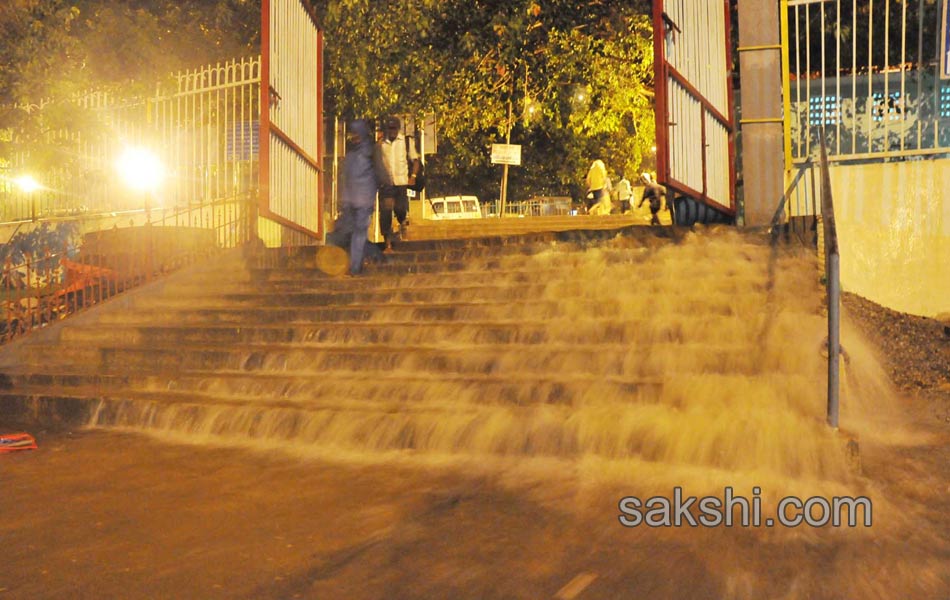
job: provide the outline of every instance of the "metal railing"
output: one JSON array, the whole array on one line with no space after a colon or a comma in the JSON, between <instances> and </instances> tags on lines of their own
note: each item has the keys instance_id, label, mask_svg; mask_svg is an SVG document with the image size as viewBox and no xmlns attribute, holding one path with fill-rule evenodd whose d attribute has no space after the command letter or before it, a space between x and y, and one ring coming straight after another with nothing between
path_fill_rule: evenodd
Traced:
<instances>
[{"instance_id":1,"label":"metal railing","mask_svg":"<svg viewBox=\"0 0 950 600\"><path fill-rule=\"evenodd\" d=\"M99 227L82 234L77 221L62 221L56 229L42 228L26 234L16 233L4 247L5 256L0 276L0 343L45 326L160 276L207 257L223 249L237 247L251 240L255 195L251 193L219 199L196 206L162 214L152 221L144 220L145 214L134 215L126 225L126 215L115 217L108 228Z\"/></svg>"},{"instance_id":2,"label":"metal railing","mask_svg":"<svg viewBox=\"0 0 950 600\"><path fill-rule=\"evenodd\" d=\"M815 165L810 160L795 166L795 174L779 202L771 222L770 230L774 241L780 235L784 235L787 241L794 234L803 245L811 245L816 243L818 217L820 213L817 198L817 193L815 179Z\"/></svg>"},{"instance_id":3,"label":"metal railing","mask_svg":"<svg viewBox=\"0 0 950 600\"><path fill-rule=\"evenodd\" d=\"M790 122L786 150L788 162L799 161L815 154L822 138L826 143L830 161L879 160L897 157L928 157L950 153L950 80L941 78L940 44L943 2L928 0L823 0L786 0L788 28L785 32L789 71L786 81Z\"/></svg>"},{"instance_id":4,"label":"metal railing","mask_svg":"<svg viewBox=\"0 0 950 600\"><path fill-rule=\"evenodd\" d=\"M571 216L572 204L570 197L545 197L519 201L509 201L505 203L505 216L532 217L557 216ZM499 216L497 211L499 204L496 200L481 202L483 216Z\"/></svg>"},{"instance_id":5,"label":"metal railing","mask_svg":"<svg viewBox=\"0 0 950 600\"><path fill-rule=\"evenodd\" d=\"M827 292L828 328L828 360L827 421L830 426L837 429L839 420L840 346L840 260L829 169L829 164L824 140L820 142L821 158L822 216L826 288Z\"/></svg>"},{"instance_id":6,"label":"metal railing","mask_svg":"<svg viewBox=\"0 0 950 600\"><path fill-rule=\"evenodd\" d=\"M44 102L18 110L40 111L68 111L87 126L79 130L57 129L46 134L41 146L54 149L54 156L39 157L37 146L9 131L13 149L8 165L0 165L0 224L94 215L151 208L178 211L194 205L246 193L258 185L261 58L256 56L179 72L156 86L153 94L146 97L131 97L107 91L93 91L76 98ZM165 175L161 184L149 195L131 189L122 180L115 165L124 148L131 146L148 148L164 165ZM30 174L42 187L32 191L20 190L13 180L23 174ZM38 163L54 165L43 170Z\"/></svg>"},{"instance_id":7,"label":"metal railing","mask_svg":"<svg viewBox=\"0 0 950 600\"><path fill-rule=\"evenodd\" d=\"M826 286L828 374L827 391L827 423L834 428L838 428L840 376L839 370L840 346L840 259L827 151L824 139L820 136L818 144L820 153L817 164L810 161L798 165L796 173L779 201L772 219L770 229L773 251L769 264L769 291L771 295L777 273L775 264L777 242L781 239L789 243L792 232L804 246L816 247L819 258L823 263L823 280ZM815 189L815 169L820 172L820 190ZM808 232L815 233L815 240L805 239ZM809 174L810 186L801 184Z\"/></svg>"}]
</instances>

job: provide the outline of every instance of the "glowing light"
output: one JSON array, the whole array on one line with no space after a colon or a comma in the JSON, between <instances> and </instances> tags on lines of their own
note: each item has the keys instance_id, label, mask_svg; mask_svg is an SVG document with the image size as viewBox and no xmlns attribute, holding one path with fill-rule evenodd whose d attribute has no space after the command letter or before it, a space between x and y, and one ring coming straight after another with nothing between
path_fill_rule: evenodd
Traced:
<instances>
[{"instance_id":1,"label":"glowing light","mask_svg":"<svg viewBox=\"0 0 950 600\"><path fill-rule=\"evenodd\" d=\"M656 153L657 149L658 148L654 145L652 146L651 147L651 152Z\"/></svg>"},{"instance_id":2,"label":"glowing light","mask_svg":"<svg viewBox=\"0 0 950 600\"><path fill-rule=\"evenodd\" d=\"M14 179L14 183L18 186L21 191L28 194L43 188L31 175L22 175Z\"/></svg>"},{"instance_id":3,"label":"glowing light","mask_svg":"<svg viewBox=\"0 0 950 600\"><path fill-rule=\"evenodd\" d=\"M157 156L145 148L130 147L125 150L116 163L117 170L124 181L132 188L144 191L155 189L164 177L164 168Z\"/></svg>"}]
</instances>

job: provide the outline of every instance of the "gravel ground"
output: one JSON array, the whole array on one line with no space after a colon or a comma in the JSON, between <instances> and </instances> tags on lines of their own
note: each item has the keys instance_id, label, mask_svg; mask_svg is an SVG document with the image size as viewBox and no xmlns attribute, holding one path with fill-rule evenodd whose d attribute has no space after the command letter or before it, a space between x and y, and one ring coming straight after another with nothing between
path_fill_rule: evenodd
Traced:
<instances>
[{"instance_id":1,"label":"gravel ground","mask_svg":"<svg viewBox=\"0 0 950 600\"><path fill-rule=\"evenodd\" d=\"M880 351L884 366L896 386L909 398L916 398L928 403L932 415L950 423L950 322L942 322L936 319L905 314L878 305L857 295L846 293L842 295L843 308Z\"/></svg>"}]
</instances>

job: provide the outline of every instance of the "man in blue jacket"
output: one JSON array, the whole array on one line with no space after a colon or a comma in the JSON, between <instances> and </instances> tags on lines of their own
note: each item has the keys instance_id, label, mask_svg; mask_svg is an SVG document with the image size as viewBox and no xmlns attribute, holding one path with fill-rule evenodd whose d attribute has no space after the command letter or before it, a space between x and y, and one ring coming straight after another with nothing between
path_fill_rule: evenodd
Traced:
<instances>
[{"instance_id":1,"label":"man in blue jacket","mask_svg":"<svg viewBox=\"0 0 950 600\"><path fill-rule=\"evenodd\" d=\"M342 215L336 231L343 234L351 233L349 273L357 276L362 270L363 256L367 241L369 223L375 206L377 191L379 187L382 167L375 151L375 145L370 127L367 121L360 119L350 123L348 136L351 146L344 159L341 180L341 199Z\"/></svg>"}]
</instances>

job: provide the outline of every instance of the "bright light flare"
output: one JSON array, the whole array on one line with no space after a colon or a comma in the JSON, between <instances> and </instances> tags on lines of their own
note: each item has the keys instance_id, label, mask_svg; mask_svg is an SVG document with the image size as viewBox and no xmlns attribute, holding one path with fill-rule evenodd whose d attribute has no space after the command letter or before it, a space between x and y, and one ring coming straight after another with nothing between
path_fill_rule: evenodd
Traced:
<instances>
[{"instance_id":1,"label":"bright light flare","mask_svg":"<svg viewBox=\"0 0 950 600\"><path fill-rule=\"evenodd\" d=\"M14 182L22 192L29 194L43 188L31 175L22 175L14 179Z\"/></svg>"},{"instance_id":2,"label":"bright light flare","mask_svg":"<svg viewBox=\"0 0 950 600\"><path fill-rule=\"evenodd\" d=\"M135 189L143 191L154 190L160 183L164 176L164 167L158 157L148 149L137 147L128 147L122 154L116 163L116 167L120 175L127 185Z\"/></svg>"}]
</instances>

